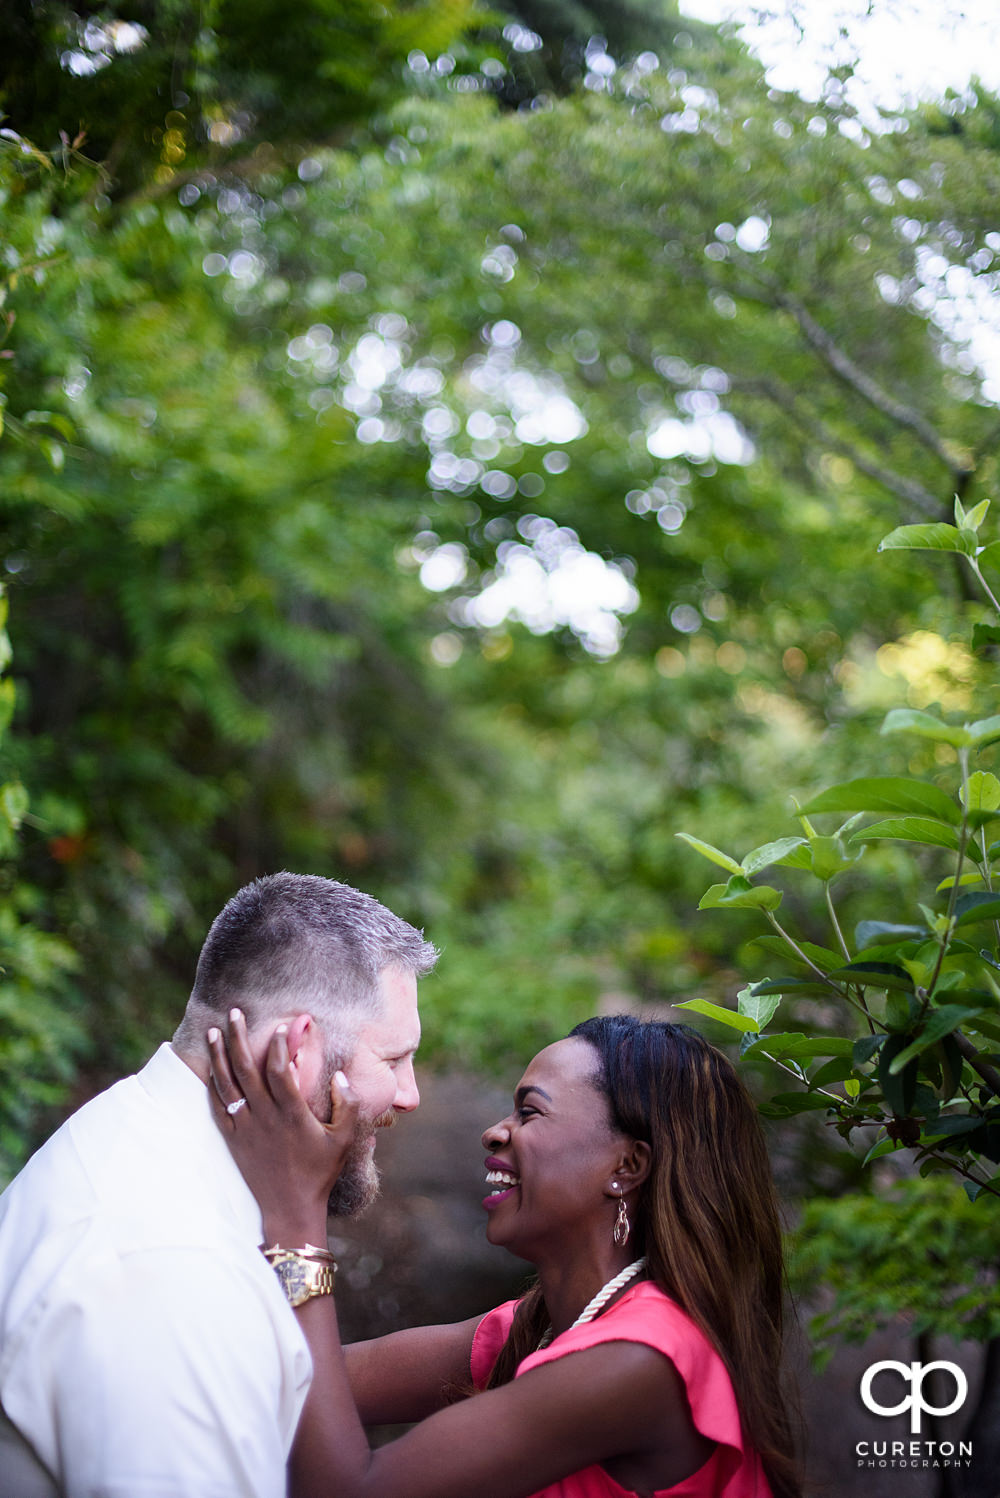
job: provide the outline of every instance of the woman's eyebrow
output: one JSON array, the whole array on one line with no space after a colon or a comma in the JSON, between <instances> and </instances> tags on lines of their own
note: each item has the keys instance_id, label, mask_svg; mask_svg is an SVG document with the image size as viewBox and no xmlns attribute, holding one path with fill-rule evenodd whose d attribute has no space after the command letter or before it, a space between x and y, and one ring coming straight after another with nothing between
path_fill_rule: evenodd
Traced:
<instances>
[{"instance_id":1,"label":"woman's eyebrow","mask_svg":"<svg viewBox=\"0 0 1000 1498\"><path fill-rule=\"evenodd\" d=\"M552 1100L549 1094L539 1087L535 1085L525 1085L517 1089L514 1096L515 1104L520 1105L530 1093L536 1093L545 1100L551 1102Z\"/></svg>"}]
</instances>

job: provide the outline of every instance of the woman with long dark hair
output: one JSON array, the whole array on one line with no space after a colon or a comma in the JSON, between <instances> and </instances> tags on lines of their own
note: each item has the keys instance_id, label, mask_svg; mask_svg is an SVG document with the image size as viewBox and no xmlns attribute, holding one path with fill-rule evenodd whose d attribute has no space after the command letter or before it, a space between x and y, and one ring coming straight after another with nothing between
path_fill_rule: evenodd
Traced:
<instances>
[{"instance_id":1,"label":"woman with long dark hair","mask_svg":"<svg viewBox=\"0 0 1000 1498\"><path fill-rule=\"evenodd\" d=\"M533 1059L515 1091L513 1112L485 1132L488 1239L535 1264L539 1280L522 1299L456 1325L413 1329L341 1350L325 1250L326 1197L347 1149L358 1144L357 1108L335 1082L331 1125L320 1124L300 1097L280 1032L272 1043L263 1079L254 1065L239 1015L230 1026L230 1063L219 1032L209 1034L220 1126L263 1211L266 1250L297 1309L314 1357L314 1378L292 1454L292 1490L297 1498L625 1498L795 1498L799 1491L789 1422L780 1391L782 1276L780 1227L767 1156L752 1101L728 1060L689 1028L620 1016L589 1019ZM361 1423L419 1421L406 1435L372 1452Z\"/></svg>"}]
</instances>

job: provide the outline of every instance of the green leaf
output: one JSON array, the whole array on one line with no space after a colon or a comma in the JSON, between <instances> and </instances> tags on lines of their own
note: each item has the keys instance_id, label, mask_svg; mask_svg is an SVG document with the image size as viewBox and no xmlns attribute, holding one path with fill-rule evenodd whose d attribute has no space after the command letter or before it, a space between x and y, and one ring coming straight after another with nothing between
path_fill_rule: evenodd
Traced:
<instances>
[{"instance_id":1,"label":"green leaf","mask_svg":"<svg viewBox=\"0 0 1000 1498\"><path fill-rule=\"evenodd\" d=\"M727 885L712 885L699 902L698 909L729 908L753 908L774 910L781 904L782 892L768 886L754 886L740 874L732 876Z\"/></svg>"},{"instance_id":2,"label":"green leaf","mask_svg":"<svg viewBox=\"0 0 1000 1498\"><path fill-rule=\"evenodd\" d=\"M972 1018L980 1011L957 1005L945 1005L933 1011L917 1037L893 1056L889 1068L890 1075L896 1076L918 1055L945 1036L951 1033L967 1020Z\"/></svg>"},{"instance_id":3,"label":"green leaf","mask_svg":"<svg viewBox=\"0 0 1000 1498\"><path fill-rule=\"evenodd\" d=\"M921 1162L918 1173L922 1179L935 1174L949 1173L953 1168L949 1162L935 1157L928 1157ZM921 1143L925 1136L921 1135Z\"/></svg>"},{"instance_id":4,"label":"green leaf","mask_svg":"<svg viewBox=\"0 0 1000 1498\"><path fill-rule=\"evenodd\" d=\"M978 550L976 559L980 566L984 562L993 567L1000 567L1000 541L995 541ZM984 625L975 628L991 629L996 627Z\"/></svg>"},{"instance_id":5,"label":"green leaf","mask_svg":"<svg viewBox=\"0 0 1000 1498\"><path fill-rule=\"evenodd\" d=\"M957 527L941 522L924 524L899 526L881 540L877 548L879 552L890 550L924 549L969 554L974 550L975 536L971 548L968 540Z\"/></svg>"},{"instance_id":6,"label":"green leaf","mask_svg":"<svg viewBox=\"0 0 1000 1498\"><path fill-rule=\"evenodd\" d=\"M973 626L972 637L972 647L974 652L979 653L992 646L1000 644L1000 626L983 623L977 623ZM994 565L1000 566L1000 543L993 543L992 547L987 550L995 550L997 554L993 560ZM981 554L980 560L984 559Z\"/></svg>"},{"instance_id":7,"label":"green leaf","mask_svg":"<svg viewBox=\"0 0 1000 1498\"><path fill-rule=\"evenodd\" d=\"M824 1086L829 1083L847 1080L853 1075L854 1067L852 1058L843 1056L837 1056L826 1062L808 1077L810 1086Z\"/></svg>"},{"instance_id":8,"label":"green leaf","mask_svg":"<svg viewBox=\"0 0 1000 1498\"><path fill-rule=\"evenodd\" d=\"M930 714L916 709L895 708L888 713L880 731L883 735L899 732L911 732L928 739L947 743L955 747L969 746L973 740L968 730L963 727L949 725Z\"/></svg>"},{"instance_id":9,"label":"green leaf","mask_svg":"<svg viewBox=\"0 0 1000 1498\"><path fill-rule=\"evenodd\" d=\"M884 1137L876 1142L869 1150L862 1161L862 1167L879 1158L896 1151L901 1147L890 1137Z\"/></svg>"},{"instance_id":10,"label":"green leaf","mask_svg":"<svg viewBox=\"0 0 1000 1498\"><path fill-rule=\"evenodd\" d=\"M859 950L878 945L884 945L890 942L902 942L915 938L925 938L927 934L925 927L910 925L905 925L879 921L866 920L859 922L855 928L855 944Z\"/></svg>"},{"instance_id":11,"label":"green leaf","mask_svg":"<svg viewBox=\"0 0 1000 1498\"><path fill-rule=\"evenodd\" d=\"M960 1084L964 1061L961 1050L953 1034L943 1037L938 1049L942 1070L941 1093L946 1101L952 1098L957 1091Z\"/></svg>"},{"instance_id":12,"label":"green leaf","mask_svg":"<svg viewBox=\"0 0 1000 1498\"><path fill-rule=\"evenodd\" d=\"M858 849L846 853L839 838L814 836L809 843L810 852L812 856L812 871L818 879L826 883L857 862L862 850Z\"/></svg>"},{"instance_id":13,"label":"green leaf","mask_svg":"<svg viewBox=\"0 0 1000 1498\"><path fill-rule=\"evenodd\" d=\"M4 733L9 725L15 708L16 692L14 682L8 677L0 682L0 736Z\"/></svg>"},{"instance_id":14,"label":"green leaf","mask_svg":"<svg viewBox=\"0 0 1000 1498\"><path fill-rule=\"evenodd\" d=\"M1000 893L982 891L965 894L957 898L955 908L955 926L959 927L987 919L1000 919Z\"/></svg>"},{"instance_id":15,"label":"green leaf","mask_svg":"<svg viewBox=\"0 0 1000 1498\"><path fill-rule=\"evenodd\" d=\"M808 872L812 872L812 856L808 843L804 842L802 846L797 847L777 861L780 866L802 870Z\"/></svg>"},{"instance_id":16,"label":"green leaf","mask_svg":"<svg viewBox=\"0 0 1000 1498\"><path fill-rule=\"evenodd\" d=\"M948 924L948 915L937 911L920 900L918 908L926 923L925 931L927 935L935 939L942 937L947 932Z\"/></svg>"},{"instance_id":17,"label":"green leaf","mask_svg":"<svg viewBox=\"0 0 1000 1498\"><path fill-rule=\"evenodd\" d=\"M809 942L803 941L797 943L798 953L780 936L769 934L753 938L753 945L771 954L802 963L804 959L799 956L799 952L812 961L816 967L824 971L840 966L843 960L842 955L833 951Z\"/></svg>"},{"instance_id":18,"label":"green leaf","mask_svg":"<svg viewBox=\"0 0 1000 1498\"><path fill-rule=\"evenodd\" d=\"M977 721L967 725L967 729L971 737L971 742L980 748L1000 739L1000 715L995 715L989 718Z\"/></svg>"},{"instance_id":19,"label":"green leaf","mask_svg":"<svg viewBox=\"0 0 1000 1498\"><path fill-rule=\"evenodd\" d=\"M732 874L738 874L742 872L742 867L736 860L712 845L684 832L679 832L675 835L712 862L725 869Z\"/></svg>"},{"instance_id":20,"label":"green leaf","mask_svg":"<svg viewBox=\"0 0 1000 1498\"><path fill-rule=\"evenodd\" d=\"M0 814L11 830L18 830L29 805L28 793L20 782L12 781L4 784L0 789Z\"/></svg>"},{"instance_id":21,"label":"green leaf","mask_svg":"<svg viewBox=\"0 0 1000 1498\"><path fill-rule=\"evenodd\" d=\"M967 784L960 793L961 800L971 810L982 812L996 812L1000 807L1000 781L993 773L977 771L969 775Z\"/></svg>"},{"instance_id":22,"label":"green leaf","mask_svg":"<svg viewBox=\"0 0 1000 1498\"><path fill-rule=\"evenodd\" d=\"M781 996L787 993L793 996L816 996L829 997L837 991L817 978L793 977L784 977L773 980L762 980L753 985L756 995L777 994Z\"/></svg>"},{"instance_id":23,"label":"green leaf","mask_svg":"<svg viewBox=\"0 0 1000 1498\"><path fill-rule=\"evenodd\" d=\"M822 792L802 809L809 814L831 811L901 812L927 816L955 825L961 822L961 814L953 799L933 784L903 777L865 777L836 785Z\"/></svg>"},{"instance_id":24,"label":"green leaf","mask_svg":"<svg viewBox=\"0 0 1000 1498\"><path fill-rule=\"evenodd\" d=\"M910 1044L906 1034L892 1034L887 1036L879 1055L878 1078L888 1105L897 1117L907 1117L911 1113L916 1092L917 1076L917 1063L912 1059L901 1071L892 1069L895 1058Z\"/></svg>"},{"instance_id":25,"label":"green leaf","mask_svg":"<svg viewBox=\"0 0 1000 1498\"><path fill-rule=\"evenodd\" d=\"M47 426L57 431L69 441L73 441L76 434L73 423L63 414L46 410L30 410L24 414L22 419L25 425L31 427Z\"/></svg>"},{"instance_id":26,"label":"green leaf","mask_svg":"<svg viewBox=\"0 0 1000 1498\"><path fill-rule=\"evenodd\" d=\"M978 531L988 511L990 504L990 499L983 499L964 515L964 521L959 522L962 529Z\"/></svg>"},{"instance_id":27,"label":"green leaf","mask_svg":"<svg viewBox=\"0 0 1000 1498\"><path fill-rule=\"evenodd\" d=\"M959 1137L974 1131L983 1122L980 1116L964 1115L946 1115L935 1121L933 1125L927 1125L922 1132L922 1139L931 1140Z\"/></svg>"},{"instance_id":28,"label":"green leaf","mask_svg":"<svg viewBox=\"0 0 1000 1498\"><path fill-rule=\"evenodd\" d=\"M912 980L901 966L887 962L858 960L831 972L829 976L833 979L855 984L859 986L898 990L911 993L913 989Z\"/></svg>"},{"instance_id":29,"label":"green leaf","mask_svg":"<svg viewBox=\"0 0 1000 1498\"><path fill-rule=\"evenodd\" d=\"M739 1039L738 1048L738 1055L741 1060L749 1049L760 1044L761 1038L757 1032L748 1031L742 1034Z\"/></svg>"},{"instance_id":30,"label":"green leaf","mask_svg":"<svg viewBox=\"0 0 1000 1498\"><path fill-rule=\"evenodd\" d=\"M733 1029L743 1032L757 1032L759 1028L756 1020L736 1013L706 1000L694 999L679 1003L674 1007L691 1009Z\"/></svg>"},{"instance_id":31,"label":"green leaf","mask_svg":"<svg viewBox=\"0 0 1000 1498\"><path fill-rule=\"evenodd\" d=\"M785 1117L808 1111L827 1110L833 1106L830 1099L818 1094L805 1091L801 1093L784 1093L775 1095L758 1109L764 1116Z\"/></svg>"},{"instance_id":32,"label":"green leaf","mask_svg":"<svg viewBox=\"0 0 1000 1498\"><path fill-rule=\"evenodd\" d=\"M964 988L946 984L944 979L955 975L961 983L961 974L950 975L945 973L935 989L935 999L946 992L951 1001L959 1001L978 1012L982 1009L997 1011L997 997L987 989ZM978 1019L975 1024L979 1024Z\"/></svg>"},{"instance_id":33,"label":"green leaf","mask_svg":"<svg viewBox=\"0 0 1000 1498\"><path fill-rule=\"evenodd\" d=\"M949 876L942 880L935 888L936 894L952 889L957 882L960 887L983 884L983 874L974 871L964 874L956 881L954 876Z\"/></svg>"},{"instance_id":34,"label":"green leaf","mask_svg":"<svg viewBox=\"0 0 1000 1498\"><path fill-rule=\"evenodd\" d=\"M894 1032L909 1032L919 1010L913 995L889 990L887 994L884 1021L888 1029Z\"/></svg>"},{"instance_id":35,"label":"green leaf","mask_svg":"<svg viewBox=\"0 0 1000 1498\"><path fill-rule=\"evenodd\" d=\"M755 849L744 858L741 865L742 871L748 878L765 868L779 862L795 849L805 845L807 840L801 837L787 837L761 846Z\"/></svg>"},{"instance_id":36,"label":"green leaf","mask_svg":"<svg viewBox=\"0 0 1000 1498\"><path fill-rule=\"evenodd\" d=\"M845 1036L810 1036L800 1032L763 1036L758 1043L760 1050L775 1059L794 1060L817 1057L848 1057L853 1055L853 1042Z\"/></svg>"},{"instance_id":37,"label":"green leaf","mask_svg":"<svg viewBox=\"0 0 1000 1498\"><path fill-rule=\"evenodd\" d=\"M1000 818L1000 812L984 812L973 810L967 813L967 825L973 832L977 831Z\"/></svg>"},{"instance_id":38,"label":"green leaf","mask_svg":"<svg viewBox=\"0 0 1000 1498\"><path fill-rule=\"evenodd\" d=\"M904 817L887 819L851 835L850 842L870 842L882 840L897 840L917 843L928 846L945 848L957 852L960 846L958 834L950 827L924 817Z\"/></svg>"},{"instance_id":39,"label":"green leaf","mask_svg":"<svg viewBox=\"0 0 1000 1498\"><path fill-rule=\"evenodd\" d=\"M884 1043L885 1035L879 1034L864 1036L855 1041L852 1050L852 1054L855 1065L863 1065L870 1062Z\"/></svg>"},{"instance_id":40,"label":"green leaf","mask_svg":"<svg viewBox=\"0 0 1000 1498\"><path fill-rule=\"evenodd\" d=\"M979 1153L983 1154L994 1163L1000 1163L1000 1123L994 1121L984 1124L981 1129L973 1137L973 1146Z\"/></svg>"},{"instance_id":41,"label":"green leaf","mask_svg":"<svg viewBox=\"0 0 1000 1498\"><path fill-rule=\"evenodd\" d=\"M757 1031L763 1030L773 1017L781 1002L782 994L762 995L757 993L754 986L747 986L737 994L738 1013L756 1022Z\"/></svg>"}]
</instances>

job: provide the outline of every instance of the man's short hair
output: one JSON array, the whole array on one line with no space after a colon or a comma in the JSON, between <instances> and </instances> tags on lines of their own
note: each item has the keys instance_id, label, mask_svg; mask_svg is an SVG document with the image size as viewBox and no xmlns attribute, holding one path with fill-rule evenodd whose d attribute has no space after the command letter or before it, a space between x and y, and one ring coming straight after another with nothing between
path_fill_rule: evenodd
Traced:
<instances>
[{"instance_id":1,"label":"man's short hair","mask_svg":"<svg viewBox=\"0 0 1000 1498\"><path fill-rule=\"evenodd\" d=\"M419 976L432 969L438 953L422 934L371 896L337 881L317 876L283 872L255 880L234 894L213 922L200 953L193 991L173 1041L179 1050L201 1049L208 1025L222 1023L233 1006L243 1009L250 1029L280 1015L308 1012L345 1041L378 1007L378 981L383 970L392 966Z\"/></svg>"}]
</instances>

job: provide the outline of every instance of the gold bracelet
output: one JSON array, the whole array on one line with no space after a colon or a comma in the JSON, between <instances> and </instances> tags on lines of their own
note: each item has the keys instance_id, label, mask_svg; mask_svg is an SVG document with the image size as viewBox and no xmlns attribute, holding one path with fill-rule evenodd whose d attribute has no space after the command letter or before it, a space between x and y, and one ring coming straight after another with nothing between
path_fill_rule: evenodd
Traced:
<instances>
[{"instance_id":1,"label":"gold bracelet","mask_svg":"<svg viewBox=\"0 0 1000 1498\"><path fill-rule=\"evenodd\" d=\"M299 1258L314 1262L330 1265L335 1271L336 1263L333 1253L327 1249L323 1249L311 1244L307 1243L300 1247L292 1248L286 1248L278 1244L262 1248L263 1256L273 1265L276 1257L292 1254Z\"/></svg>"}]
</instances>

